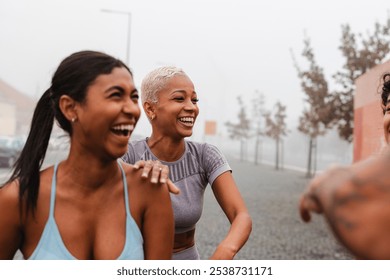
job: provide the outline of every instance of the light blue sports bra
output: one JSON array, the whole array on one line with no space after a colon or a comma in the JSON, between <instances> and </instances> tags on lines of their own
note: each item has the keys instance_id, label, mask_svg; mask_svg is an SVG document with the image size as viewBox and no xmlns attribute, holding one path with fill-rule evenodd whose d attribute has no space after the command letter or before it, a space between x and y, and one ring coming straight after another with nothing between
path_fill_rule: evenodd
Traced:
<instances>
[{"instance_id":1,"label":"light blue sports bra","mask_svg":"<svg viewBox=\"0 0 390 280\"><path fill-rule=\"evenodd\" d=\"M39 242L33 253L28 260L75 260L76 258L68 251L63 242L54 217L54 213L56 189L56 175L58 166L58 162L54 168L51 190L50 208L49 217ZM127 182L124 171L120 163L118 162L122 175L124 190L124 194L126 210L126 241L122 252L118 259L119 260L144 259L143 244L143 239L137 224L131 216L129 204Z\"/></svg>"}]
</instances>

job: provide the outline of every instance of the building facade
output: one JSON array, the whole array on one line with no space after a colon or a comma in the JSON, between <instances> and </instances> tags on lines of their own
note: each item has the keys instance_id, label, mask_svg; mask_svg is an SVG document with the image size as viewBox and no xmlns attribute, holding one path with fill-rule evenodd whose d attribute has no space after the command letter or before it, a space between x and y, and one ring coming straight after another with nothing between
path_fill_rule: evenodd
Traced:
<instances>
[{"instance_id":1,"label":"building facade","mask_svg":"<svg viewBox=\"0 0 390 280\"><path fill-rule=\"evenodd\" d=\"M358 78L355 82L356 88L354 100L354 143L353 161L356 162L367 158L373 155L379 154L386 145L384 138L383 123L383 114L381 104L381 100L382 78L384 73L390 73L390 60L373 68Z\"/></svg>"},{"instance_id":2,"label":"building facade","mask_svg":"<svg viewBox=\"0 0 390 280\"><path fill-rule=\"evenodd\" d=\"M35 106L35 102L33 99L17 90L7 83L0 79L0 136L16 136L25 135L28 133L31 120L33 112Z\"/></svg>"}]
</instances>

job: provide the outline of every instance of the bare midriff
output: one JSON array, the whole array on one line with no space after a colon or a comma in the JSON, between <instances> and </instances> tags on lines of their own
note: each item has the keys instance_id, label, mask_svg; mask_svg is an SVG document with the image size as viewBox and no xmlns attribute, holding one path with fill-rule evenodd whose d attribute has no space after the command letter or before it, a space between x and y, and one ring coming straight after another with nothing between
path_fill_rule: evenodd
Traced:
<instances>
[{"instance_id":1,"label":"bare midriff","mask_svg":"<svg viewBox=\"0 0 390 280\"><path fill-rule=\"evenodd\" d=\"M195 242L194 235L195 237L195 229L188 231L183 233L175 234L174 242L174 246L173 251L175 253L182 251L191 247L194 246Z\"/></svg>"}]
</instances>

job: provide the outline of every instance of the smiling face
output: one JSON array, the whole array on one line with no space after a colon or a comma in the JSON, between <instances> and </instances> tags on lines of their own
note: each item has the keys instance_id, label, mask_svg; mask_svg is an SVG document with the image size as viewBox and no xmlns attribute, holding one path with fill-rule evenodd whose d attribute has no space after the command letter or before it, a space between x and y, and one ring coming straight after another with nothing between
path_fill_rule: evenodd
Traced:
<instances>
[{"instance_id":1,"label":"smiling face","mask_svg":"<svg viewBox=\"0 0 390 280\"><path fill-rule=\"evenodd\" d=\"M157 131L161 134L179 140L192 135L194 124L199 113L199 109L197 105L198 99L192 82L187 75L176 75L169 79L162 90L158 94L158 102L152 105L153 109L153 113L155 117L152 122L153 130L155 132Z\"/></svg>"},{"instance_id":2,"label":"smiling face","mask_svg":"<svg viewBox=\"0 0 390 280\"><path fill-rule=\"evenodd\" d=\"M84 147L90 149L98 155L109 158L117 158L123 155L127 150L128 141L140 115L140 109L138 103L138 92L134 85L133 78L127 69L117 67L109 74L99 75L95 80L88 88L85 102L77 104L75 108L77 115L77 119L73 126L74 132L73 138Z\"/></svg>"}]
</instances>

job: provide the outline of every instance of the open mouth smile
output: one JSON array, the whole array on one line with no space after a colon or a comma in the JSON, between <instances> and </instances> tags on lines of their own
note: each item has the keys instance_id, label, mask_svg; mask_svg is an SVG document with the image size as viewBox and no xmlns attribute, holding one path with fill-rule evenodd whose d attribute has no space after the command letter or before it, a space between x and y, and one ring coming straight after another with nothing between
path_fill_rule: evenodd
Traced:
<instances>
[{"instance_id":1,"label":"open mouth smile","mask_svg":"<svg viewBox=\"0 0 390 280\"><path fill-rule=\"evenodd\" d=\"M134 125L126 124L128 125L121 124L123 125L117 125L113 127L112 127L111 131L117 135L122 136L129 137L134 129Z\"/></svg>"},{"instance_id":2,"label":"open mouth smile","mask_svg":"<svg viewBox=\"0 0 390 280\"><path fill-rule=\"evenodd\" d=\"M193 126L194 124L195 119L192 117L183 117L179 118L179 121L187 126Z\"/></svg>"}]
</instances>

